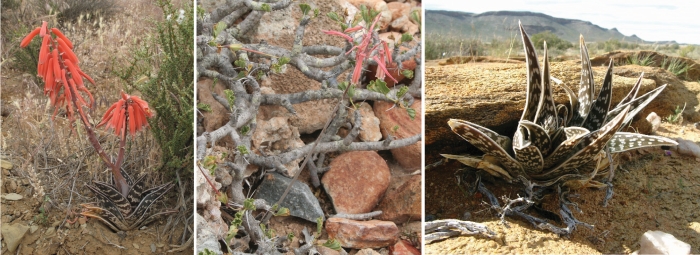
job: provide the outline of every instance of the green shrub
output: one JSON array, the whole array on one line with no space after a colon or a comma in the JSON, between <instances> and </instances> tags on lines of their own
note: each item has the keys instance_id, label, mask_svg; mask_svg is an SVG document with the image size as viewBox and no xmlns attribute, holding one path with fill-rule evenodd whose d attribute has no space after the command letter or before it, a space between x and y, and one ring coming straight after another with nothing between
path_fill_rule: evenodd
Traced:
<instances>
[{"instance_id":1,"label":"green shrub","mask_svg":"<svg viewBox=\"0 0 700 255\"><path fill-rule=\"evenodd\" d=\"M565 50L573 47L573 44L571 42L564 40L560 38L555 34L549 31L546 31L532 35L531 39L534 44L536 49L542 49L545 41L546 41L549 49L554 49Z\"/></svg>"},{"instance_id":2,"label":"green shrub","mask_svg":"<svg viewBox=\"0 0 700 255\"><path fill-rule=\"evenodd\" d=\"M143 44L132 53L132 59L127 67L117 71L115 73L131 87L140 91L156 113L156 117L149 120L151 131L159 144L162 151L162 161L161 170L171 173L178 169L184 169L190 173L193 168L193 131L194 115L193 111L194 99L194 64L193 51L194 29L193 6L187 6L183 19L178 23L179 10L175 9L169 1L162 0L157 2L163 11L164 20L156 23L156 36L147 38Z\"/></svg>"}]
</instances>

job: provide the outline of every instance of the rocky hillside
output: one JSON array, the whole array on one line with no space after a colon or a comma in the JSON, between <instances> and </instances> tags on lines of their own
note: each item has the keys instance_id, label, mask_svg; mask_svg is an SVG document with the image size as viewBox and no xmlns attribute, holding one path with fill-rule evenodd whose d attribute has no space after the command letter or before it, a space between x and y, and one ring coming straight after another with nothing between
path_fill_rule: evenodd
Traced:
<instances>
[{"instance_id":1,"label":"rocky hillside","mask_svg":"<svg viewBox=\"0 0 700 255\"><path fill-rule=\"evenodd\" d=\"M554 17L540 13L507 11L487 12L479 14L460 12L436 10L426 10L425 30L430 34L447 34L469 38L480 38L487 41L494 39L505 39L517 34L518 20L522 21L526 30L532 34L549 30L561 38L573 42L578 42L579 34L585 34L587 42L605 41L612 39L629 42L647 43L635 35L627 36L622 34L614 28L610 29L603 28L587 21Z\"/></svg>"}]
</instances>

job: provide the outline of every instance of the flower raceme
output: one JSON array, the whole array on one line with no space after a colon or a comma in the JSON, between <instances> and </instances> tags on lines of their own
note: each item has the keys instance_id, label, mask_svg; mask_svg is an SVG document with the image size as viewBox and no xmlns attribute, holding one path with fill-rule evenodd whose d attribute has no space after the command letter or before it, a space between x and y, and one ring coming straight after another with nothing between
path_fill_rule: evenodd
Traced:
<instances>
[{"instance_id":1,"label":"flower raceme","mask_svg":"<svg viewBox=\"0 0 700 255\"><path fill-rule=\"evenodd\" d=\"M98 127L104 125L108 128L112 128L115 130L115 134L120 135L122 130L127 131L126 128L132 136L144 126L148 126L146 119L152 117L153 115L149 108L148 103L137 96L132 96L121 91L122 98L111 106L106 112L101 121L97 126Z\"/></svg>"},{"instance_id":2,"label":"flower raceme","mask_svg":"<svg viewBox=\"0 0 700 255\"><path fill-rule=\"evenodd\" d=\"M357 50L355 57L355 67L353 72L352 81L353 84L358 84L361 76L363 63L365 60L370 59L374 60L377 64L378 68L376 75L377 78L383 80L387 75L395 82L397 82L395 78L391 76L386 68L387 64L392 65L393 63L391 53L386 42L384 41L371 47L372 39L374 28L381 15L377 15L369 28L362 38L361 42L350 49L346 54L350 54L353 50ZM357 26L355 27L346 29L344 32L334 31L322 31L326 34L340 36L346 39L349 43L353 44L353 39L346 33L350 33L362 30L363 26ZM374 56L369 56L376 50L378 51Z\"/></svg>"},{"instance_id":3,"label":"flower raceme","mask_svg":"<svg viewBox=\"0 0 700 255\"><path fill-rule=\"evenodd\" d=\"M37 75L43 79L45 84L44 93L51 99L51 105L55 107L54 116L65 102L67 110L67 115L70 120L74 120L74 109L70 102L73 99L77 100L77 107L86 106L90 108L94 107L94 99L92 95L86 88L83 81L83 77L87 79L90 83L95 84L94 80L79 69L78 65L79 61L73 50L73 44L59 29L55 28L48 29L48 25L45 20L40 27L36 28L23 38L19 46L24 48L37 36L41 37L42 43L40 47L39 58L37 66L38 71ZM90 100L88 104L79 92L84 92L89 96Z\"/></svg>"}]
</instances>

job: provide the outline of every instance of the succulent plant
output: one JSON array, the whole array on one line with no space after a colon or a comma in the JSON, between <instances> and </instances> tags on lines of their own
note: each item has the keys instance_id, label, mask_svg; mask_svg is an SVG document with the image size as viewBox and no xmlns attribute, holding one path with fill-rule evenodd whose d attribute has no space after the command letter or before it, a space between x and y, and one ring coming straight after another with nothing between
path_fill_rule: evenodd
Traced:
<instances>
[{"instance_id":1,"label":"succulent plant","mask_svg":"<svg viewBox=\"0 0 700 255\"><path fill-rule=\"evenodd\" d=\"M114 177L112 179L112 184L98 181L93 181L93 185L85 185L98 197L99 207L92 204L81 204L83 210L80 214L87 217L98 219L115 232L131 230L136 229L149 223L156 219L158 216L177 212L178 211L168 209L158 212L152 212L151 208L154 203L160 200L165 193L175 185L171 182L149 189L145 189L144 181L146 174L134 181L125 171L121 170L121 174L125 179L129 187L128 194L125 198L115 185L116 181Z\"/></svg>"},{"instance_id":2,"label":"succulent plant","mask_svg":"<svg viewBox=\"0 0 700 255\"><path fill-rule=\"evenodd\" d=\"M525 107L516 130L512 137L504 136L469 121L452 119L448 123L454 132L483 152L484 156L458 155L441 155L449 159L455 159L468 166L488 173L509 182L515 180L523 183L529 196L526 200L537 197L533 192L533 187L546 188L555 187L559 191L562 210L560 214L569 227L565 229L554 230L552 225L534 225L563 234L569 234L579 222L574 219L566 205L571 204L566 197L567 189L576 189L586 187L608 188L608 195L605 201L612 196L612 180L614 168L612 162L612 154L648 146L676 145L675 141L663 137L619 131L630 124L634 116L662 92L666 85L657 88L641 96L637 96L642 80L641 76L626 97L615 106L611 107L613 61L611 60L598 96L594 99L595 86L587 49L583 37L580 37L580 45L582 69L580 87L577 94L563 84L558 84L568 93L569 105L555 103L552 96L552 84L546 42L544 46L544 64L541 70L533 44L521 24L520 29L526 54L527 76L527 90ZM526 206L519 208L516 214L525 218L534 223L543 223L543 221L521 213ZM475 188L486 191L480 182ZM501 215L505 215L509 204Z\"/></svg>"}]
</instances>

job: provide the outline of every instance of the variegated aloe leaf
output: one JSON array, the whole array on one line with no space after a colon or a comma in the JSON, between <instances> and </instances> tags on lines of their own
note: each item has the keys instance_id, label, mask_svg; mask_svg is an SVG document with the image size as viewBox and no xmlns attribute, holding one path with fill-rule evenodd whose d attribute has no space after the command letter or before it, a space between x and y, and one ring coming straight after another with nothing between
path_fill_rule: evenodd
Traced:
<instances>
[{"instance_id":1,"label":"variegated aloe leaf","mask_svg":"<svg viewBox=\"0 0 700 255\"><path fill-rule=\"evenodd\" d=\"M562 83L563 84L559 84L565 91L569 99L571 108L570 110L567 109L568 114L565 121L560 125L564 127L569 125L574 116L574 113L578 107L578 98L574 92L574 91L569 88L569 87Z\"/></svg>"},{"instance_id":2,"label":"variegated aloe leaf","mask_svg":"<svg viewBox=\"0 0 700 255\"><path fill-rule=\"evenodd\" d=\"M612 80L613 64L613 60L611 59L608 69L605 75L604 81L598 96L592 105L588 115L581 126L589 130L596 130L603 126L608 111L610 107L612 96Z\"/></svg>"},{"instance_id":3,"label":"variegated aloe leaf","mask_svg":"<svg viewBox=\"0 0 700 255\"><path fill-rule=\"evenodd\" d=\"M528 175L537 173L541 172L543 168L544 162L543 156L539 149L529 141L517 147L515 143L513 147L516 159L520 162L524 170Z\"/></svg>"},{"instance_id":4,"label":"variegated aloe leaf","mask_svg":"<svg viewBox=\"0 0 700 255\"><path fill-rule=\"evenodd\" d=\"M569 124L569 126L580 126L589 113L590 108L593 103L593 97L595 88L594 83L593 75L588 52L583 36L580 34L580 42L581 62L582 66L580 86L578 92L578 102L579 100L578 109L574 109L574 115L572 120Z\"/></svg>"},{"instance_id":5,"label":"variegated aloe leaf","mask_svg":"<svg viewBox=\"0 0 700 255\"><path fill-rule=\"evenodd\" d=\"M142 198L140 203L128 217L128 219L132 221L132 227L138 227L150 216L149 211L152 205L157 201L169 190L173 187L173 183L172 182L150 189L145 192L147 194Z\"/></svg>"},{"instance_id":6,"label":"variegated aloe leaf","mask_svg":"<svg viewBox=\"0 0 700 255\"><path fill-rule=\"evenodd\" d=\"M591 132L589 136L583 141L581 143L587 144L583 148L559 165L553 168L552 172L562 169L575 169L590 161L606 146L608 142L622 125L625 117L628 114L630 106L624 108L621 114L598 130ZM589 144L586 140L592 140Z\"/></svg>"},{"instance_id":7,"label":"variegated aloe leaf","mask_svg":"<svg viewBox=\"0 0 700 255\"><path fill-rule=\"evenodd\" d=\"M645 107L656 97L663 91L667 85L663 85L627 103L619 105L607 114L606 123L610 120L616 117L626 106L630 106L630 112L627 116L624 121L624 126L630 123L633 117L638 113Z\"/></svg>"},{"instance_id":8,"label":"variegated aloe leaf","mask_svg":"<svg viewBox=\"0 0 700 255\"><path fill-rule=\"evenodd\" d=\"M611 153L617 153L639 148L657 146L675 146L679 144L671 139L663 137L624 132L617 132L608 143L608 147Z\"/></svg>"},{"instance_id":9,"label":"variegated aloe leaf","mask_svg":"<svg viewBox=\"0 0 700 255\"><path fill-rule=\"evenodd\" d=\"M509 182L511 182L513 178L510 175L510 174L501 167L486 160L467 155L461 155L441 154L443 157L456 160L463 164L474 168L483 170L496 177L500 177Z\"/></svg>"},{"instance_id":10,"label":"variegated aloe leaf","mask_svg":"<svg viewBox=\"0 0 700 255\"><path fill-rule=\"evenodd\" d=\"M512 157L490 137L474 127L475 124L467 121L454 119L450 119L448 123L454 132L483 152L497 157L502 165L509 173L517 175L524 175L521 164Z\"/></svg>"},{"instance_id":11,"label":"variegated aloe leaf","mask_svg":"<svg viewBox=\"0 0 700 255\"><path fill-rule=\"evenodd\" d=\"M553 150L553 152L545 158L544 163L545 161L544 169L549 169L553 166L560 164L565 159L574 152L580 142L589 136L589 131L583 128L579 127L568 127L564 129L562 138L566 138Z\"/></svg>"},{"instance_id":12,"label":"variegated aloe leaf","mask_svg":"<svg viewBox=\"0 0 700 255\"><path fill-rule=\"evenodd\" d=\"M93 181L94 187L87 186L97 195L100 202L105 201L110 201L118 208L122 215L126 215L130 213L132 209L131 205L127 199L113 186L104 182L97 181ZM106 206L105 204L101 206Z\"/></svg>"},{"instance_id":13,"label":"variegated aloe leaf","mask_svg":"<svg viewBox=\"0 0 700 255\"><path fill-rule=\"evenodd\" d=\"M547 45L544 41L544 66L541 81L543 82L543 86L541 98L536 114L534 123L541 125L546 130L547 134L551 134L559 128L556 107L552 96L552 92L550 80L550 72L547 49ZM537 62L536 57L533 61ZM533 51L535 49L530 49ZM528 45L532 46L531 44Z\"/></svg>"},{"instance_id":14,"label":"variegated aloe leaf","mask_svg":"<svg viewBox=\"0 0 700 255\"><path fill-rule=\"evenodd\" d=\"M543 90L542 87L542 79L539 64L537 60L537 55L534 46L525 31L521 23L519 21L519 25L525 51L527 70L527 90L525 107L520 120L526 120L534 122L542 97Z\"/></svg>"},{"instance_id":15,"label":"variegated aloe leaf","mask_svg":"<svg viewBox=\"0 0 700 255\"><path fill-rule=\"evenodd\" d=\"M502 148L507 152L512 149L512 143L510 138L506 136L501 135L489 129L476 124L472 123L471 127L478 130L493 140Z\"/></svg>"},{"instance_id":16,"label":"variegated aloe leaf","mask_svg":"<svg viewBox=\"0 0 700 255\"><path fill-rule=\"evenodd\" d=\"M548 133L542 126L536 124L529 121L521 121L520 126L524 127L527 132L528 136L527 136L526 140L532 142L532 145L536 146L542 155L547 155L551 149L552 143Z\"/></svg>"},{"instance_id":17,"label":"variegated aloe leaf","mask_svg":"<svg viewBox=\"0 0 700 255\"><path fill-rule=\"evenodd\" d=\"M641 86L642 80L644 73L643 71L635 84L626 97L621 100L618 104L619 105L623 105L635 99Z\"/></svg>"}]
</instances>

